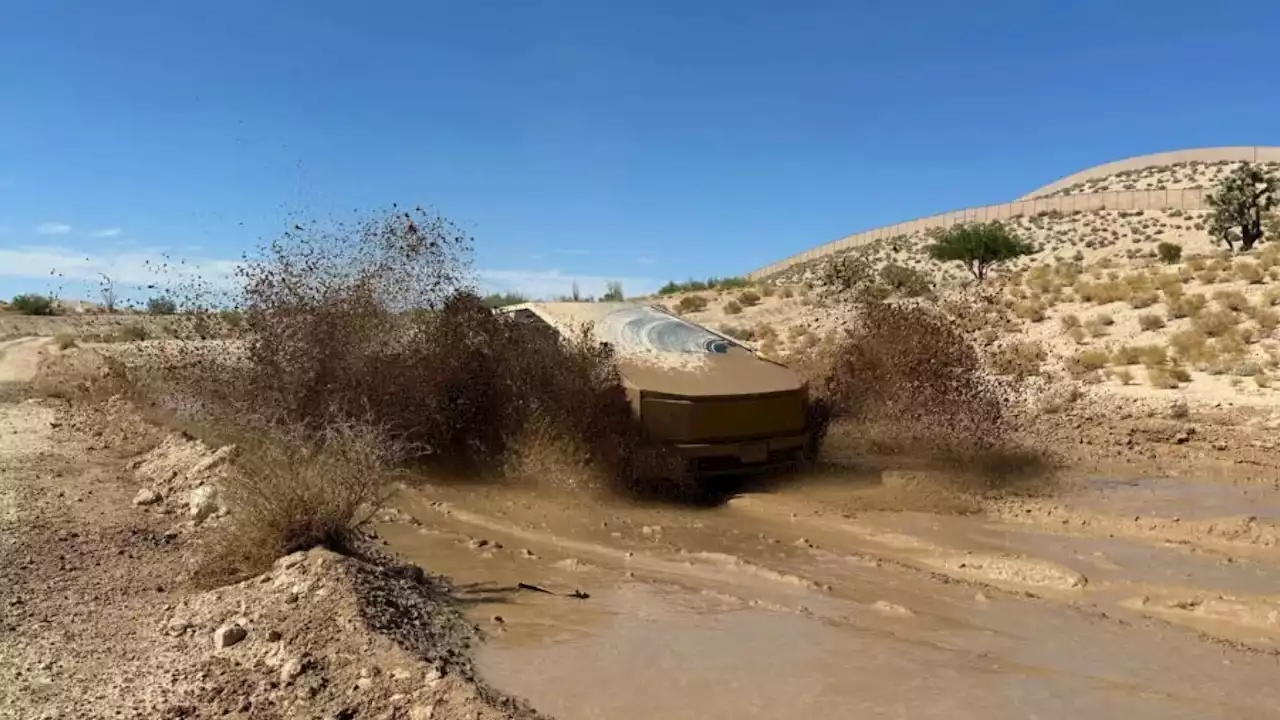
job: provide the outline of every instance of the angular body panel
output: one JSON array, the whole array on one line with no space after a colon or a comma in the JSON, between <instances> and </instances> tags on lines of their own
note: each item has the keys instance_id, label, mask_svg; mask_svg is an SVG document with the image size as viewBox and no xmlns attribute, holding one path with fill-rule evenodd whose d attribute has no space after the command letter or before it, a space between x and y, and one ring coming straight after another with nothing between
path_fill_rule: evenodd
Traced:
<instances>
[{"instance_id":1,"label":"angular body panel","mask_svg":"<svg viewBox=\"0 0 1280 720\"><path fill-rule=\"evenodd\" d=\"M499 309L521 321L545 325L567 336L589 326L595 338L612 346L633 408L649 436L673 446L687 458L694 473L738 470L796 459L808 444L808 389L803 379L792 370L763 358L743 343L649 305L630 303L528 303Z\"/></svg>"}]
</instances>

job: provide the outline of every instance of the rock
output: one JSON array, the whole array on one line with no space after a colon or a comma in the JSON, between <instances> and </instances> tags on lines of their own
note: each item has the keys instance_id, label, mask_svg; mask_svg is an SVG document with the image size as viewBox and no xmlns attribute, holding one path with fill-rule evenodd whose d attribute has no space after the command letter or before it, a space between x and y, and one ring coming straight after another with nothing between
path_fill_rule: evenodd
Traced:
<instances>
[{"instance_id":1,"label":"rock","mask_svg":"<svg viewBox=\"0 0 1280 720\"><path fill-rule=\"evenodd\" d=\"M408 680L412 677L412 673L410 671L403 668L395 668L390 671L390 675L393 680L400 681Z\"/></svg>"},{"instance_id":2,"label":"rock","mask_svg":"<svg viewBox=\"0 0 1280 720\"><path fill-rule=\"evenodd\" d=\"M1173 440L1174 444L1184 444L1190 441L1191 437L1191 434L1185 430L1183 430L1174 435Z\"/></svg>"},{"instance_id":3,"label":"rock","mask_svg":"<svg viewBox=\"0 0 1280 720\"><path fill-rule=\"evenodd\" d=\"M166 625L167 632L172 635L181 635L191 628L191 623L184 618L176 616L169 619Z\"/></svg>"},{"instance_id":4,"label":"rock","mask_svg":"<svg viewBox=\"0 0 1280 720\"><path fill-rule=\"evenodd\" d=\"M269 642L276 642L280 640L282 636L280 632L276 630L269 630L266 634L266 640Z\"/></svg>"},{"instance_id":5,"label":"rock","mask_svg":"<svg viewBox=\"0 0 1280 720\"><path fill-rule=\"evenodd\" d=\"M898 616L911 616L916 614L908 608L900 605L883 600L879 600L872 604L872 608L886 614Z\"/></svg>"},{"instance_id":6,"label":"rock","mask_svg":"<svg viewBox=\"0 0 1280 720\"><path fill-rule=\"evenodd\" d=\"M474 538L468 542L468 547L472 549L480 549L486 547L489 543L486 539L480 538Z\"/></svg>"},{"instance_id":7,"label":"rock","mask_svg":"<svg viewBox=\"0 0 1280 720\"><path fill-rule=\"evenodd\" d=\"M162 497L158 492L150 488L141 488L133 499L132 503L136 506L147 506L152 505L160 501Z\"/></svg>"},{"instance_id":8,"label":"rock","mask_svg":"<svg viewBox=\"0 0 1280 720\"><path fill-rule=\"evenodd\" d=\"M412 720L432 720L435 710L436 705L433 703L429 705L418 705L413 707L409 710L408 717Z\"/></svg>"},{"instance_id":9,"label":"rock","mask_svg":"<svg viewBox=\"0 0 1280 720\"><path fill-rule=\"evenodd\" d=\"M208 457L200 461L190 468L186 475L187 480L193 479L225 463L235 451L236 445L228 445L219 449Z\"/></svg>"},{"instance_id":10,"label":"rock","mask_svg":"<svg viewBox=\"0 0 1280 720\"><path fill-rule=\"evenodd\" d=\"M283 557L276 560L274 564L277 570L290 570L302 564L306 559L307 555L306 551L299 551Z\"/></svg>"},{"instance_id":11,"label":"rock","mask_svg":"<svg viewBox=\"0 0 1280 720\"><path fill-rule=\"evenodd\" d=\"M215 648L222 649L231 647L244 640L247 636L247 632L244 628L237 624L232 623L219 627L214 634L214 640Z\"/></svg>"},{"instance_id":12,"label":"rock","mask_svg":"<svg viewBox=\"0 0 1280 720\"><path fill-rule=\"evenodd\" d=\"M297 658L287 658L281 665L279 675L281 684L287 685L291 683L305 671L305 665L301 659Z\"/></svg>"},{"instance_id":13,"label":"rock","mask_svg":"<svg viewBox=\"0 0 1280 720\"><path fill-rule=\"evenodd\" d=\"M526 549L521 550L521 557L528 559L536 559L538 556L532 550Z\"/></svg>"},{"instance_id":14,"label":"rock","mask_svg":"<svg viewBox=\"0 0 1280 720\"><path fill-rule=\"evenodd\" d=\"M1213 443L1213 448L1217 451L1225 451L1229 449L1229 444L1225 441L1220 440Z\"/></svg>"},{"instance_id":15,"label":"rock","mask_svg":"<svg viewBox=\"0 0 1280 720\"><path fill-rule=\"evenodd\" d=\"M217 511L218 507L217 498L217 490L213 485L204 484L191 491L188 498L188 513L195 523L199 523Z\"/></svg>"}]
</instances>

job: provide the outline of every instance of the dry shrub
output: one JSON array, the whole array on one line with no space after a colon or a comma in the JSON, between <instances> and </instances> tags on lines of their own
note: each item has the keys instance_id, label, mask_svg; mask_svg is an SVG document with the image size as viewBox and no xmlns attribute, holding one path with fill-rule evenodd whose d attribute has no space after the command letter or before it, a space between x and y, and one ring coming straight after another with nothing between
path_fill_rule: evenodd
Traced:
<instances>
[{"instance_id":1,"label":"dry shrub","mask_svg":"<svg viewBox=\"0 0 1280 720\"><path fill-rule=\"evenodd\" d=\"M1262 268L1255 262L1244 261L1236 262L1235 271L1237 277L1251 284L1261 284L1264 280L1264 273Z\"/></svg>"},{"instance_id":2,"label":"dry shrub","mask_svg":"<svg viewBox=\"0 0 1280 720\"><path fill-rule=\"evenodd\" d=\"M1067 359L1065 364L1068 372L1075 378L1080 378L1092 372L1105 368L1109 361L1108 353L1102 349L1086 349Z\"/></svg>"},{"instance_id":3,"label":"dry shrub","mask_svg":"<svg viewBox=\"0 0 1280 720\"><path fill-rule=\"evenodd\" d=\"M724 313L728 315L735 315L740 314L743 310L742 304L734 300L731 300L724 304L723 309Z\"/></svg>"},{"instance_id":4,"label":"dry shrub","mask_svg":"<svg viewBox=\"0 0 1280 720\"><path fill-rule=\"evenodd\" d=\"M866 302L861 303L853 325L835 342L828 357L818 364L820 374L814 384L817 396L847 434L881 452L900 453L905 451L934 456L971 456L997 450L1009 441L1008 388L983 372L982 359L957 322L945 314L924 306Z\"/></svg>"},{"instance_id":5,"label":"dry shrub","mask_svg":"<svg viewBox=\"0 0 1280 720\"><path fill-rule=\"evenodd\" d=\"M1144 331L1151 331L1158 330L1166 326L1166 322L1162 316L1154 313L1145 313L1138 317L1139 327Z\"/></svg>"},{"instance_id":6,"label":"dry shrub","mask_svg":"<svg viewBox=\"0 0 1280 720\"><path fill-rule=\"evenodd\" d=\"M66 331L57 333L54 337L54 344L60 351L64 351L73 348L77 346L77 337L72 333Z\"/></svg>"},{"instance_id":7,"label":"dry shrub","mask_svg":"<svg viewBox=\"0 0 1280 720\"><path fill-rule=\"evenodd\" d=\"M1215 293L1214 298L1222 307L1235 312L1240 312L1248 309L1250 305L1246 296L1241 292L1237 290L1223 290Z\"/></svg>"},{"instance_id":8,"label":"dry shrub","mask_svg":"<svg viewBox=\"0 0 1280 720\"><path fill-rule=\"evenodd\" d=\"M148 339L149 335L147 328L140 324L136 323L132 323L123 326L119 329L116 340L123 342L138 342Z\"/></svg>"},{"instance_id":9,"label":"dry shrub","mask_svg":"<svg viewBox=\"0 0 1280 720\"><path fill-rule=\"evenodd\" d=\"M755 340L755 331L750 327L734 325L722 325L719 329L720 333L734 339L744 341L751 341Z\"/></svg>"},{"instance_id":10,"label":"dry shrub","mask_svg":"<svg viewBox=\"0 0 1280 720\"><path fill-rule=\"evenodd\" d=\"M924 274L917 270L895 263L889 263L879 270L879 280L896 295L903 297L917 297L928 296L933 292L931 284Z\"/></svg>"},{"instance_id":11,"label":"dry shrub","mask_svg":"<svg viewBox=\"0 0 1280 720\"><path fill-rule=\"evenodd\" d=\"M1167 354L1163 347L1155 345L1127 345L1116 349L1111 358L1112 363L1123 366L1137 364L1141 364L1149 366L1161 365L1167 362Z\"/></svg>"},{"instance_id":12,"label":"dry shrub","mask_svg":"<svg viewBox=\"0 0 1280 720\"><path fill-rule=\"evenodd\" d=\"M1270 388L1272 380L1266 373L1258 373L1252 378L1257 386L1260 388Z\"/></svg>"},{"instance_id":13,"label":"dry shrub","mask_svg":"<svg viewBox=\"0 0 1280 720\"><path fill-rule=\"evenodd\" d=\"M1169 306L1169 315L1174 319L1192 317L1207 307L1208 301L1207 297L1202 294L1198 294L1184 295L1175 300L1172 300Z\"/></svg>"},{"instance_id":14,"label":"dry shrub","mask_svg":"<svg viewBox=\"0 0 1280 720\"><path fill-rule=\"evenodd\" d=\"M1268 307L1258 307L1253 309L1252 316L1254 320L1258 325L1260 330L1266 335L1270 335L1280 323L1280 313Z\"/></svg>"},{"instance_id":15,"label":"dry shrub","mask_svg":"<svg viewBox=\"0 0 1280 720\"><path fill-rule=\"evenodd\" d=\"M198 574L215 585L258 574L280 556L321 545L337 552L348 552L356 543L357 533L385 498L384 476L388 467L399 459L400 451L378 428L356 424L330 424L317 433L302 433L298 428L258 427L253 435L246 432L239 444L235 471L228 473L221 486L233 510L231 526L217 538L215 551L204 556L205 571Z\"/></svg>"},{"instance_id":16,"label":"dry shrub","mask_svg":"<svg viewBox=\"0 0 1280 720\"><path fill-rule=\"evenodd\" d=\"M1037 341L1010 341L990 351L989 362L992 369L997 374L1010 376L1020 380L1040 374L1043 364L1047 357L1044 347Z\"/></svg>"},{"instance_id":17,"label":"dry shrub","mask_svg":"<svg viewBox=\"0 0 1280 720\"><path fill-rule=\"evenodd\" d=\"M1146 370L1149 383L1154 387L1164 389L1176 389L1180 387L1179 381L1172 372L1170 368L1162 367L1149 367Z\"/></svg>"},{"instance_id":18,"label":"dry shrub","mask_svg":"<svg viewBox=\"0 0 1280 720\"><path fill-rule=\"evenodd\" d=\"M1123 385L1131 385L1134 381L1134 377L1131 371L1127 368L1120 368L1112 373L1114 378Z\"/></svg>"},{"instance_id":19,"label":"dry shrub","mask_svg":"<svg viewBox=\"0 0 1280 720\"><path fill-rule=\"evenodd\" d=\"M1159 294L1153 290L1142 290L1136 292L1130 297L1129 302L1132 307L1136 309L1146 308L1159 302Z\"/></svg>"},{"instance_id":20,"label":"dry shrub","mask_svg":"<svg viewBox=\"0 0 1280 720\"><path fill-rule=\"evenodd\" d=\"M1074 314L1068 314L1061 316L1060 321L1061 325L1064 330L1069 330L1080 326L1081 322L1078 316Z\"/></svg>"},{"instance_id":21,"label":"dry shrub","mask_svg":"<svg viewBox=\"0 0 1280 720\"><path fill-rule=\"evenodd\" d=\"M1045 310L1041 302L1028 300L1017 303L1014 308L1014 313L1016 317L1035 323L1045 320Z\"/></svg>"},{"instance_id":22,"label":"dry shrub","mask_svg":"<svg viewBox=\"0 0 1280 720\"><path fill-rule=\"evenodd\" d=\"M708 302L707 298L701 295L688 295L680 299L676 306L676 311L681 314L688 313L699 312L706 309Z\"/></svg>"},{"instance_id":23,"label":"dry shrub","mask_svg":"<svg viewBox=\"0 0 1280 720\"><path fill-rule=\"evenodd\" d=\"M1207 346L1208 339L1204 332L1195 328L1191 328L1176 333L1170 337L1169 344L1175 356L1186 361L1194 361L1203 357Z\"/></svg>"},{"instance_id":24,"label":"dry shrub","mask_svg":"<svg viewBox=\"0 0 1280 720\"><path fill-rule=\"evenodd\" d=\"M753 290L745 290L738 294L737 302L743 307L753 307L761 302L761 295L757 292Z\"/></svg>"},{"instance_id":25,"label":"dry shrub","mask_svg":"<svg viewBox=\"0 0 1280 720\"><path fill-rule=\"evenodd\" d=\"M1108 334L1108 328L1113 323L1105 321L1111 317L1095 316L1085 321L1084 327L1092 337L1101 337Z\"/></svg>"},{"instance_id":26,"label":"dry shrub","mask_svg":"<svg viewBox=\"0 0 1280 720\"><path fill-rule=\"evenodd\" d=\"M1192 319L1192 327L1209 337L1220 337L1232 331L1241 319L1233 312L1226 310L1204 310L1195 315Z\"/></svg>"},{"instance_id":27,"label":"dry shrub","mask_svg":"<svg viewBox=\"0 0 1280 720\"><path fill-rule=\"evenodd\" d=\"M1076 344L1083 344L1087 338L1087 334L1083 327L1075 326L1077 327L1071 327L1067 334Z\"/></svg>"}]
</instances>

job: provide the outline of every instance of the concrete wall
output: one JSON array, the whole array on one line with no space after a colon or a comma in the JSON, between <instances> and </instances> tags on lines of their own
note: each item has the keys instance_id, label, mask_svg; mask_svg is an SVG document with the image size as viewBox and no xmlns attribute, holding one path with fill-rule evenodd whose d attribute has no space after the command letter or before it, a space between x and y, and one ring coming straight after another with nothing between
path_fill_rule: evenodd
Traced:
<instances>
[{"instance_id":1,"label":"concrete wall","mask_svg":"<svg viewBox=\"0 0 1280 720\"><path fill-rule=\"evenodd\" d=\"M854 234L822 245L749 273L747 278L760 279L797 264L894 236L975 221L1007 220L1015 216L1055 210L1062 211L1109 209L1113 210L1156 209L1207 210L1206 198L1210 191L1202 189L1116 191L1045 198L1040 196L1095 177L1104 177L1124 171L1194 161L1211 163L1225 161L1280 162L1280 147L1256 146L1235 146L1181 150L1140 156L1101 165L1075 173L1043 187L1013 202L950 212Z\"/></svg>"},{"instance_id":2,"label":"concrete wall","mask_svg":"<svg viewBox=\"0 0 1280 720\"><path fill-rule=\"evenodd\" d=\"M1206 189L1182 189L1178 190L1154 190L1122 191L1061 196L1050 198L1035 198L950 212L858 233L824 244L752 272L746 276L751 279L760 279L797 264L899 235L921 232L935 228L944 228L966 222L1006 221L1015 216L1029 216L1048 211L1068 212L1106 209L1111 210L1203 210L1208 208L1206 198L1211 191Z\"/></svg>"},{"instance_id":3,"label":"concrete wall","mask_svg":"<svg viewBox=\"0 0 1280 720\"><path fill-rule=\"evenodd\" d=\"M1130 158L1092 167L1070 175L1025 195L1020 200L1044 195L1090 179L1109 176L1125 171L1137 170L1154 166L1164 166L1195 161L1209 163L1227 161L1280 162L1280 147L1258 146L1230 146L1228 147L1202 148L1163 152Z\"/></svg>"}]
</instances>

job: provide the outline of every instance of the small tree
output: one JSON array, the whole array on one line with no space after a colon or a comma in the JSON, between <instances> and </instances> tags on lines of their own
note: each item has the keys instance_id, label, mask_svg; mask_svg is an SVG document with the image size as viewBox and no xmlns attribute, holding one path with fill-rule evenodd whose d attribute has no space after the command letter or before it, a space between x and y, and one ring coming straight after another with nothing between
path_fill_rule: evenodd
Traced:
<instances>
[{"instance_id":1,"label":"small tree","mask_svg":"<svg viewBox=\"0 0 1280 720\"><path fill-rule=\"evenodd\" d=\"M164 296L150 298L147 302L147 312L154 315L171 315L177 313L177 305L175 301L168 297Z\"/></svg>"},{"instance_id":2,"label":"small tree","mask_svg":"<svg viewBox=\"0 0 1280 720\"><path fill-rule=\"evenodd\" d=\"M978 222L956 225L940 233L936 243L929 248L929 255L937 261L961 261L978 282L984 281L989 269L995 264L1033 253L1034 249L1030 244L1016 236L997 220L987 223Z\"/></svg>"},{"instance_id":3,"label":"small tree","mask_svg":"<svg viewBox=\"0 0 1280 720\"><path fill-rule=\"evenodd\" d=\"M522 304L528 302L528 298L518 293L512 292L494 293L487 296L482 300L482 304L486 307L491 308L498 308L513 305Z\"/></svg>"},{"instance_id":4,"label":"small tree","mask_svg":"<svg viewBox=\"0 0 1280 720\"><path fill-rule=\"evenodd\" d=\"M1157 246L1157 253L1160 260L1167 264L1173 264L1179 262L1181 258L1183 249L1181 245L1175 243L1165 242L1160 242Z\"/></svg>"},{"instance_id":5,"label":"small tree","mask_svg":"<svg viewBox=\"0 0 1280 720\"><path fill-rule=\"evenodd\" d=\"M1218 189L1206 199L1212 210L1209 217L1209 233L1235 251L1235 243L1239 242L1241 251L1250 251L1263 236L1263 220L1275 205L1277 195L1280 191L1280 183L1275 176L1250 163L1245 163L1229 174Z\"/></svg>"},{"instance_id":6,"label":"small tree","mask_svg":"<svg viewBox=\"0 0 1280 720\"><path fill-rule=\"evenodd\" d=\"M605 293L601 299L606 302L622 302L625 298L622 283L618 281L608 281L607 288Z\"/></svg>"},{"instance_id":7,"label":"small tree","mask_svg":"<svg viewBox=\"0 0 1280 720\"><path fill-rule=\"evenodd\" d=\"M50 316L56 314L56 306L53 299L39 294L21 294L14 297L10 305L12 309L26 315Z\"/></svg>"}]
</instances>

